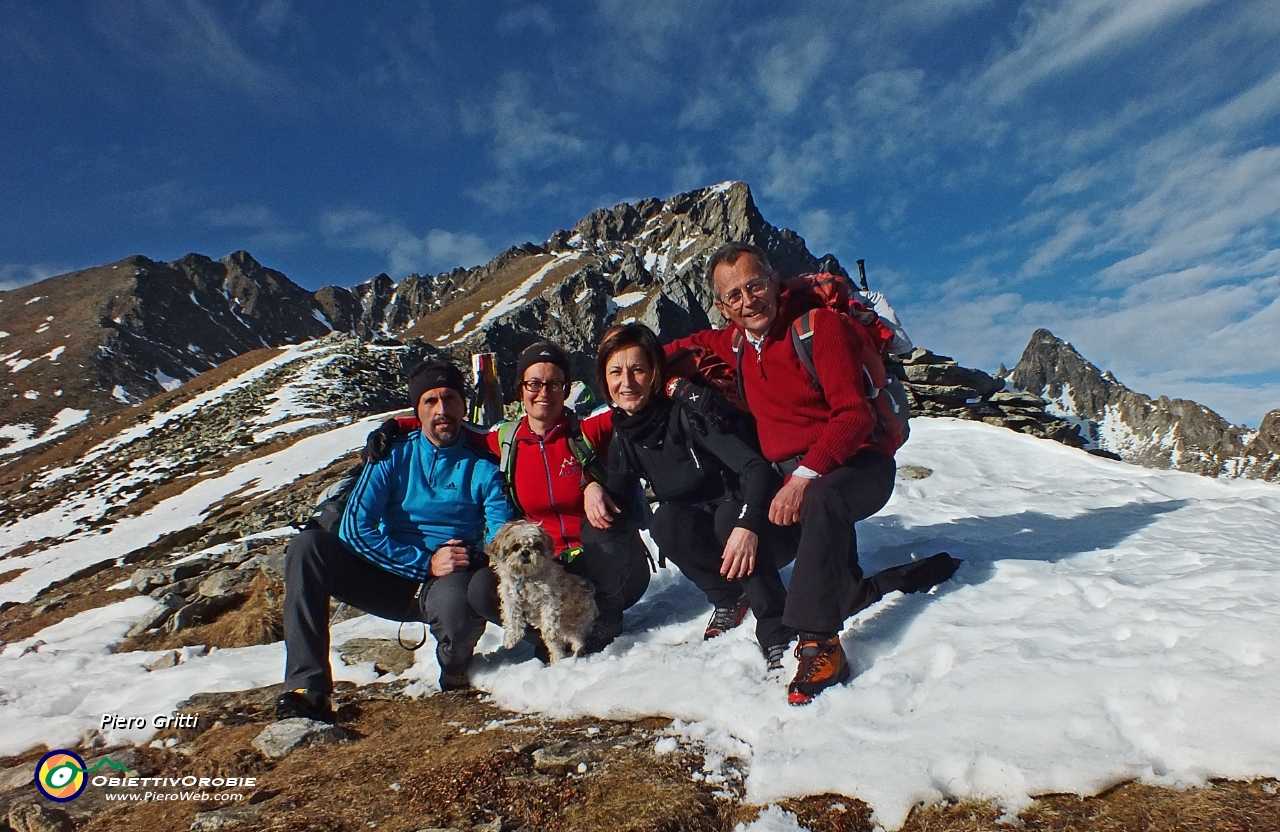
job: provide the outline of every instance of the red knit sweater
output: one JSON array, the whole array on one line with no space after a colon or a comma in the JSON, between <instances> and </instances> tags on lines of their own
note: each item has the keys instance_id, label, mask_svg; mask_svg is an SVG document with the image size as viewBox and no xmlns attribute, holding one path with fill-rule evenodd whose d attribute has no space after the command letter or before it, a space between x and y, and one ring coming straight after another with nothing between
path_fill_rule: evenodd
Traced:
<instances>
[{"instance_id":1,"label":"red knit sweater","mask_svg":"<svg viewBox=\"0 0 1280 832\"><path fill-rule=\"evenodd\" d=\"M873 449L892 457L896 448L891 438L884 436L874 443L869 440L878 424L872 403L866 397L857 342L869 336L847 317L823 308L813 311L813 359L822 390L815 390L791 343L788 326L808 308L793 303L785 289L779 302L780 311L758 352L748 341L743 349L742 380L747 403L756 420L762 452L769 461L778 462L803 455L801 464L822 475L832 471L864 449ZM736 361L731 344L736 323L723 330L704 330L666 346L668 356L681 347L696 345L711 349L733 367Z\"/></svg>"}]
</instances>

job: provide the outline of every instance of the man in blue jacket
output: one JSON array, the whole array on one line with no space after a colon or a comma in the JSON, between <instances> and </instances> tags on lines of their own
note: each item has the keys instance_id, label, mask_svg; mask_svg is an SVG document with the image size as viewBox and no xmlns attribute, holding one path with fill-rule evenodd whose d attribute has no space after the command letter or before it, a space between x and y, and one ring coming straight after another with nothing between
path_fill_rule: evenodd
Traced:
<instances>
[{"instance_id":1,"label":"man in blue jacket","mask_svg":"<svg viewBox=\"0 0 1280 832\"><path fill-rule=\"evenodd\" d=\"M447 361L419 365L409 381L410 399L423 428L395 442L385 459L367 464L349 498L337 535L317 529L304 530L289 545L286 564L285 627L287 692L276 702L276 718L304 717L333 722L331 669L329 662L329 598L390 620L426 622L435 638L442 691L469 688L468 667L488 617L497 618L489 585L473 579L487 563L483 548L501 526L513 518L497 464L481 457L467 441L460 441L465 405L463 375Z\"/></svg>"}]
</instances>

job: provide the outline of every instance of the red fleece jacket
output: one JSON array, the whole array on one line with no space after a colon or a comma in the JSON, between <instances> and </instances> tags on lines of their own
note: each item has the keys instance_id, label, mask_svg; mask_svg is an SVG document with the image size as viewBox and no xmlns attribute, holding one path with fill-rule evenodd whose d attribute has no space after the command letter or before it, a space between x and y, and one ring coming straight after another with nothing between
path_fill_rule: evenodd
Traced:
<instances>
[{"instance_id":1,"label":"red fleece jacket","mask_svg":"<svg viewBox=\"0 0 1280 832\"><path fill-rule=\"evenodd\" d=\"M514 439L514 491L527 519L540 524L552 538L557 552L580 543L581 526L585 517L582 470L581 465L570 448L567 434L568 418L567 413L541 438L529 429L527 418L522 417ZM579 421L584 437L590 441L602 461L607 458L607 445L613 431L612 413L603 409ZM496 428L481 436L490 452L497 455L500 450Z\"/></svg>"},{"instance_id":2,"label":"red fleece jacket","mask_svg":"<svg viewBox=\"0 0 1280 832\"><path fill-rule=\"evenodd\" d=\"M746 402L756 420L763 456L776 463L802 455L801 464L822 475L832 471L863 450L872 449L893 457L895 446L887 435L874 442L869 441L878 424L873 406L866 396L858 343L869 336L849 318L827 309L816 309L812 315L814 364L822 390L815 390L791 343L789 327L808 307L793 303L785 289L780 299L780 311L758 351L747 341L741 367ZM696 345L711 349L732 366L736 365L732 344L736 323L723 330L704 330L666 346L668 356L684 346Z\"/></svg>"}]
</instances>

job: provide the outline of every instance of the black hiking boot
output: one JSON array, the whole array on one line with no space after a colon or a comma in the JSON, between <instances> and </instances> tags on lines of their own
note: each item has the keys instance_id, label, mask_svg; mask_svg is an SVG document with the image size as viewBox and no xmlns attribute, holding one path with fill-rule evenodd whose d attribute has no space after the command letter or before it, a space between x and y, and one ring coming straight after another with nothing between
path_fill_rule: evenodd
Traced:
<instances>
[{"instance_id":1,"label":"black hiking boot","mask_svg":"<svg viewBox=\"0 0 1280 832\"><path fill-rule=\"evenodd\" d=\"M777 673L782 671L784 658L789 645L788 643L776 644L762 649L766 660L766 675Z\"/></svg>"},{"instance_id":2,"label":"black hiking boot","mask_svg":"<svg viewBox=\"0 0 1280 832\"><path fill-rule=\"evenodd\" d=\"M589 655L597 653L605 649L623 630L623 614L620 603L615 598L611 597L602 600L598 599L598 615L587 637L579 655Z\"/></svg>"},{"instance_id":3,"label":"black hiking boot","mask_svg":"<svg viewBox=\"0 0 1280 832\"><path fill-rule=\"evenodd\" d=\"M744 619L749 608L747 600L744 596L731 606L721 607L715 607L704 633L704 640L709 640L717 637L740 625Z\"/></svg>"},{"instance_id":4,"label":"black hiking boot","mask_svg":"<svg viewBox=\"0 0 1280 832\"><path fill-rule=\"evenodd\" d=\"M305 689L296 689L284 693L275 701L274 714L276 720L302 718L332 724L336 721L336 715L327 696L310 692Z\"/></svg>"},{"instance_id":5,"label":"black hiking boot","mask_svg":"<svg viewBox=\"0 0 1280 832\"><path fill-rule=\"evenodd\" d=\"M459 665L457 666L442 666L439 681L441 692L462 691L471 690L473 686L470 679L467 665Z\"/></svg>"}]
</instances>

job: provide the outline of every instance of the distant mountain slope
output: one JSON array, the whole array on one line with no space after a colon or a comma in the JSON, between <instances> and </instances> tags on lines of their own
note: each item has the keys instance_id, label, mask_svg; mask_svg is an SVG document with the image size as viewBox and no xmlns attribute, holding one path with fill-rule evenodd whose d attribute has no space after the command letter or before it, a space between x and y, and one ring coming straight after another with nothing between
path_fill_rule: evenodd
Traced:
<instances>
[{"instance_id":1,"label":"distant mountain slope","mask_svg":"<svg viewBox=\"0 0 1280 832\"><path fill-rule=\"evenodd\" d=\"M254 349L314 338L332 331L315 298L279 272L260 265L243 250L216 261L195 253L169 264L136 256L111 264L56 277L0 294L0 329L8 333L0 342L0 357L8 366L2 400L3 421L12 426L27 423L32 433L41 430L64 408L101 415L167 391L229 358Z\"/></svg>"},{"instance_id":2,"label":"distant mountain slope","mask_svg":"<svg viewBox=\"0 0 1280 832\"><path fill-rule=\"evenodd\" d=\"M1212 410L1193 401L1163 397L1155 400L1129 389L1108 372L1101 371L1067 343L1045 329L1036 330L1009 378L1014 386L1050 400L1050 410L1078 422L1092 447L1115 453L1127 461L1154 468L1172 468L1212 476L1247 477L1274 481L1280 478L1280 409L1269 412L1257 431L1232 425Z\"/></svg>"}]
</instances>

